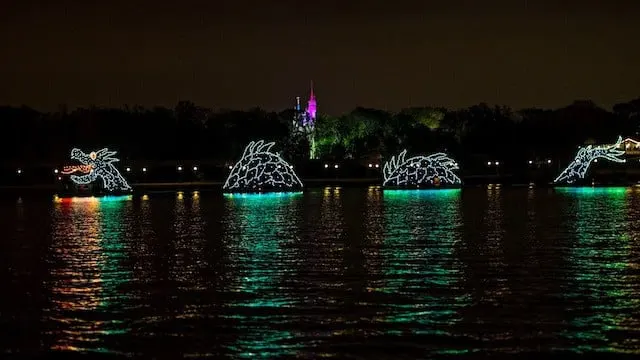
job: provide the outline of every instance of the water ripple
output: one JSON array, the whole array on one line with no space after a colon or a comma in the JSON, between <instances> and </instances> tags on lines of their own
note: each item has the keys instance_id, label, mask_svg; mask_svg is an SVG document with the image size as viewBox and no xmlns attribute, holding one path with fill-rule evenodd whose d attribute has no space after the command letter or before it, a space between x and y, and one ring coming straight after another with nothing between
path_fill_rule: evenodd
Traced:
<instances>
[{"instance_id":1,"label":"water ripple","mask_svg":"<svg viewBox=\"0 0 640 360\"><path fill-rule=\"evenodd\" d=\"M97 199L48 202L30 198L0 205L5 240L0 245L0 279L9 296L0 297L1 347L4 353L36 354L49 351L153 357L310 358L418 358L434 356L477 356L536 352L545 354L590 353L640 354L640 234L640 193L630 189L587 190L477 189L434 191L383 191L378 187L355 189L331 187L294 194L220 196L216 193L182 192L103 201Z\"/></svg>"}]
</instances>

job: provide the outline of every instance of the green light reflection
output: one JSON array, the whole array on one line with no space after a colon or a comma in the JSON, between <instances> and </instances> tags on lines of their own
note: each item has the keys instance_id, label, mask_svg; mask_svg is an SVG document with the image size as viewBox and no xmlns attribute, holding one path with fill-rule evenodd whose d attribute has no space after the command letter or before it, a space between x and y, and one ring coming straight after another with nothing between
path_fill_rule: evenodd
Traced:
<instances>
[{"instance_id":1,"label":"green light reflection","mask_svg":"<svg viewBox=\"0 0 640 360\"><path fill-rule=\"evenodd\" d=\"M464 278L463 264L456 256L454 250L462 235L462 219L460 211L461 189L448 189L446 190L384 190L385 238L381 253L383 259L384 277L379 287L373 290L390 296L388 308L380 321L395 325L390 334L404 334L404 329L423 329L411 332L415 335L446 336L452 325L460 320L459 310L469 305L471 297L459 286ZM443 353L456 350L443 348Z\"/></svg>"},{"instance_id":2,"label":"green light reflection","mask_svg":"<svg viewBox=\"0 0 640 360\"><path fill-rule=\"evenodd\" d=\"M589 195L614 194L624 194L630 189L623 187L556 187L555 190L560 193L566 194Z\"/></svg>"},{"instance_id":3,"label":"green light reflection","mask_svg":"<svg viewBox=\"0 0 640 360\"><path fill-rule=\"evenodd\" d=\"M109 339L127 333L131 330L126 323L122 314L126 309L127 297L120 290L122 284L129 282L133 277L132 272L123 268L123 262L127 257L124 237L127 232L127 223L123 218L131 215L131 202L125 201L102 201L99 197L84 201L69 201L55 202L52 212L53 222L51 251L52 255L50 274L51 303L46 312L49 320L58 325L48 333L53 343L49 346L52 350L119 353L116 349L112 349L105 346Z\"/></svg>"},{"instance_id":4,"label":"green light reflection","mask_svg":"<svg viewBox=\"0 0 640 360\"><path fill-rule=\"evenodd\" d=\"M301 193L269 193L265 194L231 194L225 195L228 217L224 220L225 230L224 241L228 250L231 270L236 276L229 291L233 292L234 303L227 305L223 317L234 322L234 327L243 334L230 348L238 358L268 358L293 355L297 353L298 345L287 345L287 340L295 337L291 332L278 329L287 321L282 314L283 309L295 305L289 294L279 286L294 266L296 257L292 245L297 239L296 208Z\"/></svg>"},{"instance_id":5,"label":"green light reflection","mask_svg":"<svg viewBox=\"0 0 640 360\"><path fill-rule=\"evenodd\" d=\"M635 241L628 231L633 219L627 219L627 215L635 211L628 206L633 194L631 189L621 188L575 188L560 191L571 203L568 213L575 213L575 230L576 241L570 244L570 263L571 283L567 288L563 297L568 304L566 311L571 317L570 327L562 334L574 344L568 350L576 352L602 351L639 354L636 340L617 335L640 325L636 315L640 305L635 287L638 283L638 275L629 264L633 264L631 243Z\"/></svg>"}]
</instances>

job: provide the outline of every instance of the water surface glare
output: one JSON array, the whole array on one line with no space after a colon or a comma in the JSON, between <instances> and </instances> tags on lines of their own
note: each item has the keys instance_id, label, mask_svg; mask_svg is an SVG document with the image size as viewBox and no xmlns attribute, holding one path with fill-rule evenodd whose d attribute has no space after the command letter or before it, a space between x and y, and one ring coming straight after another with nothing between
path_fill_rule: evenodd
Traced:
<instances>
[{"instance_id":1,"label":"water surface glare","mask_svg":"<svg viewBox=\"0 0 640 360\"><path fill-rule=\"evenodd\" d=\"M0 279L3 291L0 302L0 348L3 352L33 355L49 351L153 357L307 358L412 359L435 356L475 357L490 354L509 355L524 352L555 354L595 352L640 355L640 190L630 188L584 189L490 189L391 191L373 187L366 189L323 188L294 194L222 195L215 192L148 193L144 196L76 199L17 198L6 195L1 201Z\"/></svg>"}]
</instances>

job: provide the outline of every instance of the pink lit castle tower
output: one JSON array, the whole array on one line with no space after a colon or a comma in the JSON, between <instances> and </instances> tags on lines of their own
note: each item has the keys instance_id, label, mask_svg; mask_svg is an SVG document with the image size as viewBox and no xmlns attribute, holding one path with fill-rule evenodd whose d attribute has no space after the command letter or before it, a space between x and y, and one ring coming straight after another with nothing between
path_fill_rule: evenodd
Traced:
<instances>
[{"instance_id":1,"label":"pink lit castle tower","mask_svg":"<svg viewBox=\"0 0 640 360\"><path fill-rule=\"evenodd\" d=\"M294 128L297 132L305 135L308 140L310 148L310 159L316 159L315 127L317 107L316 98L314 93L313 82L311 82L310 93L307 108L303 111L301 108L300 97L296 97L296 103L295 108L296 114L294 120Z\"/></svg>"},{"instance_id":2,"label":"pink lit castle tower","mask_svg":"<svg viewBox=\"0 0 640 360\"><path fill-rule=\"evenodd\" d=\"M315 95L314 92L313 83L311 80L310 92L310 96L308 101L308 105L306 111L307 115L307 119L306 119L308 123L315 124L317 107Z\"/></svg>"}]
</instances>

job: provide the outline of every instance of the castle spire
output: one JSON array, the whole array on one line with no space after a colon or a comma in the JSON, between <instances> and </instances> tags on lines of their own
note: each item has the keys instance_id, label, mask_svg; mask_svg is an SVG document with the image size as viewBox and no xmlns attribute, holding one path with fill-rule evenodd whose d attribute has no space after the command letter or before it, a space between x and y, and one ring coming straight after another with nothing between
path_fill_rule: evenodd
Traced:
<instances>
[{"instance_id":1,"label":"castle spire","mask_svg":"<svg viewBox=\"0 0 640 360\"><path fill-rule=\"evenodd\" d=\"M315 122L316 116L317 107L316 100L314 92L313 83L311 80L310 85L310 94L308 104L306 111L309 117L309 121L313 124Z\"/></svg>"}]
</instances>

